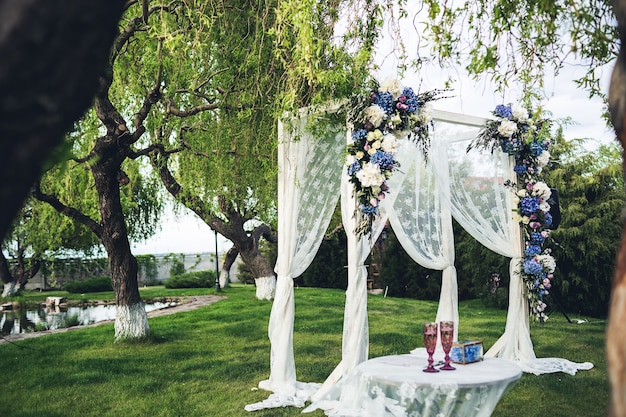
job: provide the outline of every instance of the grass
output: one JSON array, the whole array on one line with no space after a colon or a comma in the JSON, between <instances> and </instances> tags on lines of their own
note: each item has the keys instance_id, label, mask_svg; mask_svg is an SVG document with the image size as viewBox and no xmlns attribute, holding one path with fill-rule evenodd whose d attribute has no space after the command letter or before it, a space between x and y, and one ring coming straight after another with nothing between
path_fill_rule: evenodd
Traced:
<instances>
[{"instance_id":1,"label":"grass","mask_svg":"<svg viewBox=\"0 0 626 417\"><path fill-rule=\"evenodd\" d=\"M196 310L150 319L152 337L142 342L114 343L112 324L0 345L0 375L4 376L0 396L0 416L28 417L105 416L148 416L152 417L235 416L266 417L299 416L302 409L292 407L247 413L243 406L266 399L269 393L255 388L259 381L268 378L270 346L266 330L272 303L255 299L253 286L235 286L221 292L229 298ZM569 324L563 317L555 314L543 327L533 322L531 332L537 357L562 357L577 362L591 361L595 366L591 371L581 371L575 376L560 373L537 376L525 373L515 387L502 398L493 416L606 416L608 407L609 391L604 350L604 323ZM323 382L341 358L341 338L345 294L338 290L300 288L295 290L296 314L294 329L294 351L298 381ZM370 357L404 353L422 345L420 338L420 324L435 317L437 305L431 302L370 296L368 303L370 334ZM486 348L490 347L504 330L506 312L482 307L479 302L471 301L460 304L460 339L483 339ZM166 290L161 287L142 289L142 297L179 296L213 293L204 289ZM91 298L104 299L112 297L112 293L101 293ZM307 415L317 417L325 415L319 410ZM25 298L36 298L36 294L25 294Z\"/></svg>"}]
</instances>

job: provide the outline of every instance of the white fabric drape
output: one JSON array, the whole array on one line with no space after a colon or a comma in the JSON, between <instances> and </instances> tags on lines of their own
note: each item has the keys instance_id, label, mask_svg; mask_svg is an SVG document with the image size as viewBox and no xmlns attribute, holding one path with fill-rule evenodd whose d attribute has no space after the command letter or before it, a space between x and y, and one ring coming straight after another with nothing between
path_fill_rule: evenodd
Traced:
<instances>
[{"instance_id":1,"label":"white fabric drape","mask_svg":"<svg viewBox=\"0 0 626 417\"><path fill-rule=\"evenodd\" d=\"M454 265L455 255L451 213L448 200L442 199L435 180L434 164L427 162L420 148L405 140L397 153L401 168L405 175L394 176L389 182L390 188L400 193L389 212L389 221L399 242L410 257L419 264L429 269L442 270L442 280L439 305L435 321L450 320L455 322L455 329L454 341L458 337L458 290L456 269Z\"/></svg>"},{"instance_id":2,"label":"white fabric drape","mask_svg":"<svg viewBox=\"0 0 626 417\"><path fill-rule=\"evenodd\" d=\"M480 128L441 123L436 126L437 140L433 141L432 160L436 166L437 180L446 200L450 201L452 214L461 226L480 243L497 253L510 258L510 275L509 304L505 329L504 333L485 355L499 357L516 362L524 371L537 374L562 371L572 374L581 369L589 369L593 366L589 363L577 364L564 359L556 358L536 359L530 335L528 303L525 288L521 276L523 250L519 224L513 217L515 207L511 190L505 184L508 179L514 183L516 179L512 167L512 158L498 149L494 153L478 151L474 149L468 152L467 147Z\"/></svg>"},{"instance_id":3,"label":"white fabric drape","mask_svg":"<svg viewBox=\"0 0 626 417\"><path fill-rule=\"evenodd\" d=\"M354 214L357 207L357 203L354 192L354 186L350 182L345 168L341 178L341 199L342 221L347 238L348 260L347 264L348 274L348 281L344 311L344 319L342 345L342 359L321 387L312 397L313 401L321 396L338 381L360 363L368 359L369 333L367 310L367 267L364 263L383 229L388 217L381 215L373 225L371 233L365 236L358 238L355 233L357 222ZM384 200L383 204L393 204L393 197ZM347 134L347 144L352 141L350 129Z\"/></svg>"},{"instance_id":4,"label":"white fabric drape","mask_svg":"<svg viewBox=\"0 0 626 417\"><path fill-rule=\"evenodd\" d=\"M299 276L310 264L314 258L330 221L338 199L343 162L341 156L345 146L345 128L314 137L306 128L306 117L304 116L295 124L294 131L287 131L283 124L279 124L278 165L279 170L278 193L278 256L275 270L277 274L276 292L269 320L268 333L271 344L269 380L259 382L259 387L275 393L263 402L246 406L249 411L259 409L292 405L301 407L311 394L317 390L319 384L310 385L297 382L293 352L293 334L294 312L293 278Z\"/></svg>"}]
</instances>

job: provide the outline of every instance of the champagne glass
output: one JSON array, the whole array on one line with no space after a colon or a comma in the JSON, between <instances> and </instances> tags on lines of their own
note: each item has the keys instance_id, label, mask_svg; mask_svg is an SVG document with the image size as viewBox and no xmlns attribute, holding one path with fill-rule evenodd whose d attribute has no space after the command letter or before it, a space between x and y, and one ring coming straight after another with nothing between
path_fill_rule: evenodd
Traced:
<instances>
[{"instance_id":1,"label":"champagne glass","mask_svg":"<svg viewBox=\"0 0 626 417\"><path fill-rule=\"evenodd\" d=\"M435 372L440 372L433 365L433 355L436 347L438 327L438 324L434 322L424 323L423 331L424 335L424 342L428 355L428 367L422 371L432 373Z\"/></svg>"},{"instance_id":2,"label":"champagne glass","mask_svg":"<svg viewBox=\"0 0 626 417\"><path fill-rule=\"evenodd\" d=\"M441 341L442 347L445 353L445 364L439 369L444 370L453 370L457 369L450 365L450 358L449 354L452 347L454 331L454 321L441 321L440 324L440 329Z\"/></svg>"}]
</instances>

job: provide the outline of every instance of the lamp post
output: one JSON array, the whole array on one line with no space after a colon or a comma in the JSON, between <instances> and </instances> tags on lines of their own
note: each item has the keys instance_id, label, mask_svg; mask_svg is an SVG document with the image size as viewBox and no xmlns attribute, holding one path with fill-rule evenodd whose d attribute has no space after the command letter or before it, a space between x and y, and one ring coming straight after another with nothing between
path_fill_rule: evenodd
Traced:
<instances>
[{"instance_id":1,"label":"lamp post","mask_svg":"<svg viewBox=\"0 0 626 417\"><path fill-rule=\"evenodd\" d=\"M214 230L215 236L215 260L216 266L215 273L216 277L215 288L216 292L220 292L219 274L219 270L218 249L218 243L217 230Z\"/></svg>"}]
</instances>

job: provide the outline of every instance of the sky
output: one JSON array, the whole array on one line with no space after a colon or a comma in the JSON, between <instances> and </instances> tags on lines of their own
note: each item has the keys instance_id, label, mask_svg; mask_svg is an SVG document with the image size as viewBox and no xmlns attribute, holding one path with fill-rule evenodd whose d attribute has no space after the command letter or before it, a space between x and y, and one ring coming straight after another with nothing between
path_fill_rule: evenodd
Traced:
<instances>
[{"instance_id":1,"label":"sky","mask_svg":"<svg viewBox=\"0 0 626 417\"><path fill-rule=\"evenodd\" d=\"M581 76L586 70L585 66L565 65L558 77L547 77L545 93L546 99L540 103L547 110L551 112L553 119L572 118L574 123L566 128L564 133L566 139L579 138L591 138L590 144L593 148L594 142L605 144L614 140L614 134L601 116L605 110L603 101L597 97L590 99L587 92L578 88L572 80ZM400 80L404 86L411 87L420 92L444 87L445 80L451 75L458 80L453 85L452 97L435 102L432 108L486 118L491 117L491 111L499 104L517 103L522 93L511 88L504 97L496 92L485 82L476 82L467 78L459 71L453 73L442 71L441 68L432 67L417 74L408 74ZM182 210L180 215L171 214L165 217L161 225L161 231L148 240L133 245L134 254L189 253L215 252L215 233L191 211ZM377 62L380 68L376 76L381 82L388 76L397 77L395 69L396 63L382 47ZM601 79L601 87L608 92L611 68L598 68ZM233 245L222 236L218 234L218 250L221 253L226 251Z\"/></svg>"}]
</instances>

